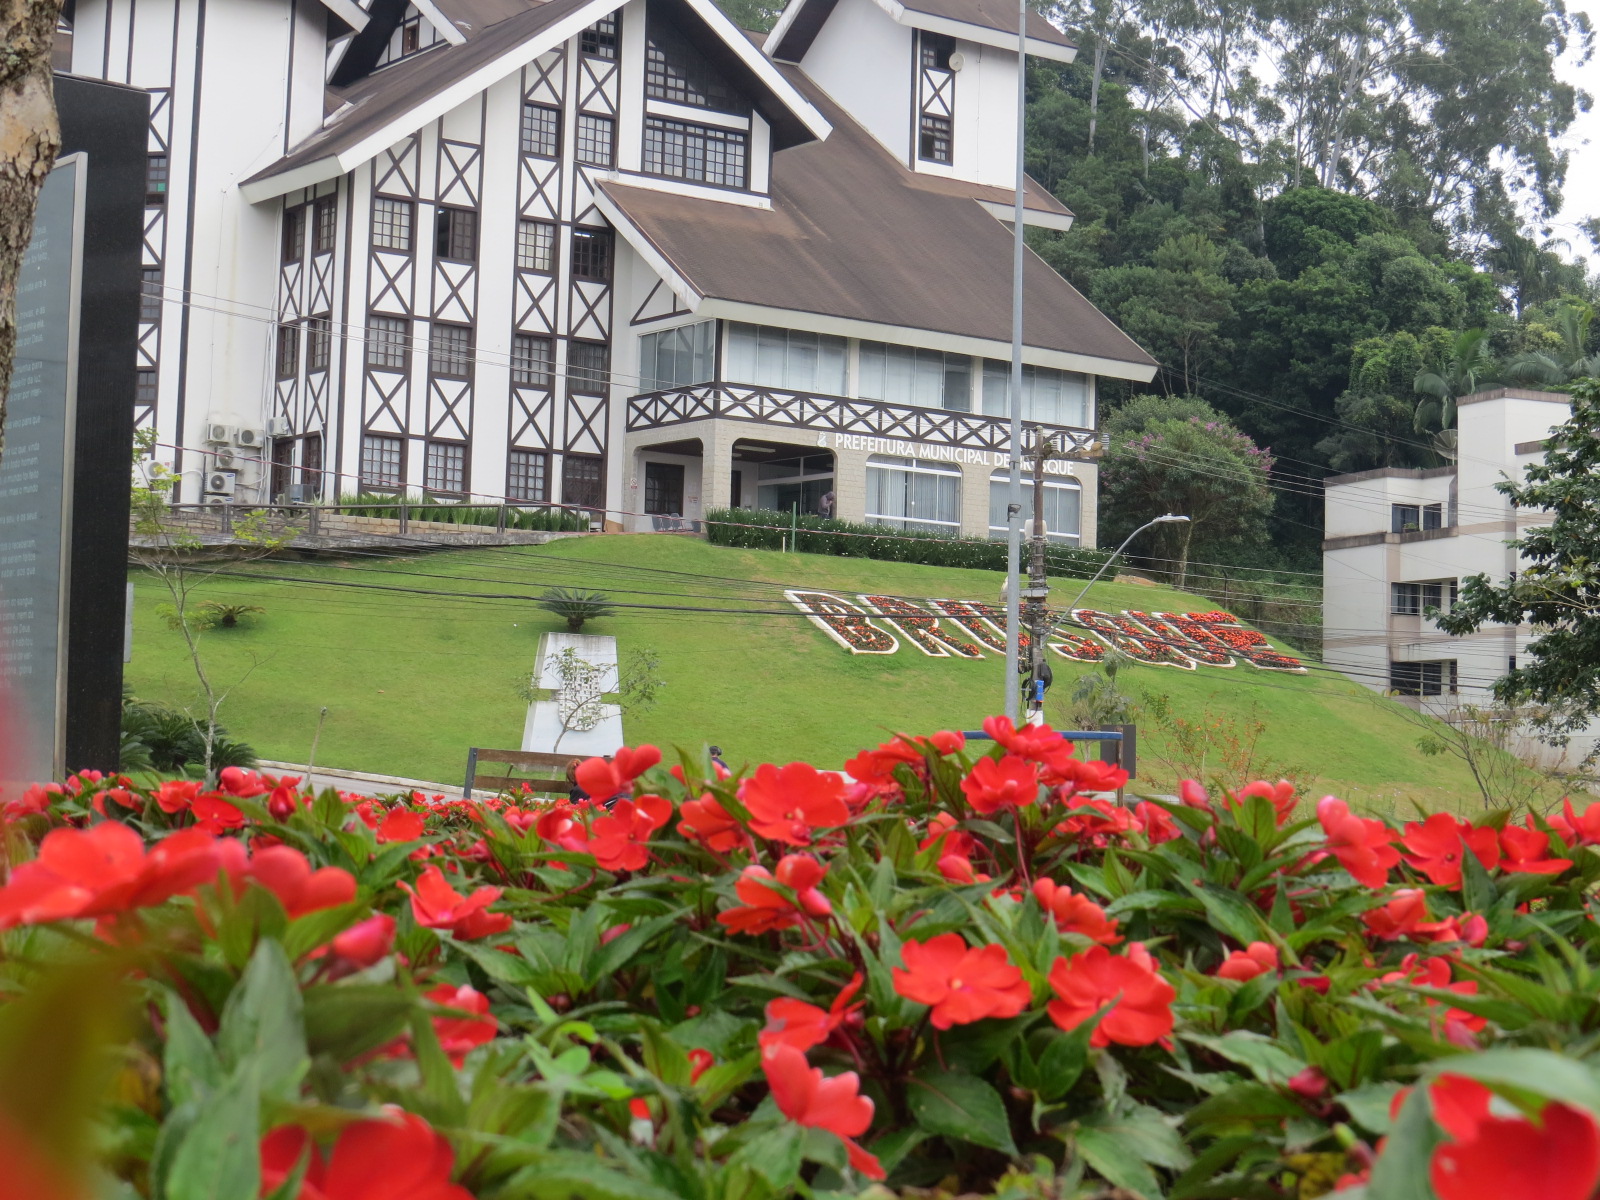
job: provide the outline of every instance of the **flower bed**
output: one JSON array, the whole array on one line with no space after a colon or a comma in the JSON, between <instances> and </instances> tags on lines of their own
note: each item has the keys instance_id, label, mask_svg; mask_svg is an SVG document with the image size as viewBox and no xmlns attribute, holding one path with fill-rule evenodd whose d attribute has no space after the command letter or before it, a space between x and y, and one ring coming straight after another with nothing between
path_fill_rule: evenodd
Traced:
<instances>
[{"instance_id":1,"label":"flower bed","mask_svg":"<svg viewBox=\"0 0 1600 1200\"><path fill-rule=\"evenodd\" d=\"M1121 771L1077 756L1058 733L992 718L982 754L956 733L895 738L845 764L853 783L800 762L733 775L691 756L669 767L649 745L581 764L577 782L612 807L505 796L478 804L421 795L378 802L229 768L216 789L178 780L149 789L90 774L0 801L11 865L0 895L0 1194L43 1200L96 1197L477 1200L861 1195L871 1187L1017 1197L1363 1197L1367 1200L1592 1200L1600 1177L1595 928L1588 903L1600 876L1600 809L1466 822L1442 813L1392 826L1327 797L1304 819L1290 785L1181 786L1181 801L1112 802Z\"/></svg>"}]
</instances>

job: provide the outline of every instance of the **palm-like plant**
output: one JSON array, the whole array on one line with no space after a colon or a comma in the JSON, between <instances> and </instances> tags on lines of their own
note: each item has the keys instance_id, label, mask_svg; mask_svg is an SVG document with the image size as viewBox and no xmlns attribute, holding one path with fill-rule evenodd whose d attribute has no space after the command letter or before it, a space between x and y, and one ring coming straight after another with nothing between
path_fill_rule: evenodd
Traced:
<instances>
[{"instance_id":1,"label":"palm-like plant","mask_svg":"<svg viewBox=\"0 0 1600 1200\"><path fill-rule=\"evenodd\" d=\"M229 604L212 601L208 601L198 605L198 617L208 627L217 626L225 628L237 627L241 617L252 614L261 614L266 611L261 606L246 604Z\"/></svg>"},{"instance_id":2,"label":"palm-like plant","mask_svg":"<svg viewBox=\"0 0 1600 1200\"><path fill-rule=\"evenodd\" d=\"M614 615L616 611L605 594L578 589L552 588L540 594L539 607L565 619L569 632L580 633L585 621Z\"/></svg>"},{"instance_id":3,"label":"palm-like plant","mask_svg":"<svg viewBox=\"0 0 1600 1200\"><path fill-rule=\"evenodd\" d=\"M1504 372L1507 381L1527 384L1562 385L1584 377L1600 375L1600 352L1590 353L1587 348L1590 328L1595 316L1594 306L1584 302L1568 301L1559 306L1555 315L1555 328L1561 340L1560 350L1524 352L1508 363Z\"/></svg>"},{"instance_id":4,"label":"palm-like plant","mask_svg":"<svg viewBox=\"0 0 1600 1200\"><path fill-rule=\"evenodd\" d=\"M1455 425L1457 401L1490 380L1493 365L1486 332L1479 328L1460 333L1452 343L1446 358L1437 370L1420 370L1414 379L1414 390L1423 397L1417 404L1413 419L1414 431L1419 434L1448 431Z\"/></svg>"}]
</instances>

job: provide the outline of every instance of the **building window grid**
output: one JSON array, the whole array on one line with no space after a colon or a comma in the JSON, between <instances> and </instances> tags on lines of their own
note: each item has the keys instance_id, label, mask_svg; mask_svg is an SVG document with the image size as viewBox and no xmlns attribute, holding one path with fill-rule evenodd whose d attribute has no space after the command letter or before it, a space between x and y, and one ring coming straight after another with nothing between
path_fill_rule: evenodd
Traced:
<instances>
[{"instance_id":1,"label":"building window grid","mask_svg":"<svg viewBox=\"0 0 1600 1200\"><path fill-rule=\"evenodd\" d=\"M552 338L521 333L514 335L511 353L511 379L513 384L547 389L551 388L554 356Z\"/></svg>"},{"instance_id":2,"label":"building window grid","mask_svg":"<svg viewBox=\"0 0 1600 1200\"><path fill-rule=\"evenodd\" d=\"M147 156L146 187L145 205L165 205L169 176L169 157L164 154Z\"/></svg>"},{"instance_id":3,"label":"building window grid","mask_svg":"<svg viewBox=\"0 0 1600 1200\"><path fill-rule=\"evenodd\" d=\"M410 339L410 323L406 318L371 316L368 323L366 359L368 366L402 370L406 368Z\"/></svg>"},{"instance_id":4,"label":"building window grid","mask_svg":"<svg viewBox=\"0 0 1600 1200\"><path fill-rule=\"evenodd\" d=\"M747 187L748 138L746 133L649 116L645 122L643 156L644 173L734 188Z\"/></svg>"},{"instance_id":5,"label":"building window grid","mask_svg":"<svg viewBox=\"0 0 1600 1200\"><path fill-rule=\"evenodd\" d=\"M1047 543L1078 546L1081 540L1081 484L1047 477L1044 484L1043 501ZM989 533L991 539L1003 539L1009 534L1006 519L1009 502L1009 472L994 472L990 484ZM1025 476L1022 481L1022 510L1025 534L1031 533L1033 514L1033 481Z\"/></svg>"},{"instance_id":6,"label":"building window grid","mask_svg":"<svg viewBox=\"0 0 1600 1200\"><path fill-rule=\"evenodd\" d=\"M572 274L575 279L596 282L610 282L612 273L612 236L610 230L587 228L574 228L572 235Z\"/></svg>"},{"instance_id":7,"label":"building window grid","mask_svg":"<svg viewBox=\"0 0 1600 1200\"><path fill-rule=\"evenodd\" d=\"M1397 533L1440 530L1443 526L1443 503L1433 503L1431 504L1391 504L1391 532Z\"/></svg>"},{"instance_id":8,"label":"building window grid","mask_svg":"<svg viewBox=\"0 0 1600 1200\"><path fill-rule=\"evenodd\" d=\"M1445 580L1413 583L1399 582L1391 584L1391 615L1419 616L1424 615L1428 609L1451 611L1458 598L1458 580Z\"/></svg>"},{"instance_id":9,"label":"building window grid","mask_svg":"<svg viewBox=\"0 0 1600 1200\"><path fill-rule=\"evenodd\" d=\"M1390 691L1401 696L1426 697L1458 693L1458 660L1427 661L1391 662L1389 666Z\"/></svg>"},{"instance_id":10,"label":"building window grid","mask_svg":"<svg viewBox=\"0 0 1600 1200\"><path fill-rule=\"evenodd\" d=\"M646 96L664 101L738 115L748 115L750 108L748 101L726 82L706 58L672 26L652 22L646 46Z\"/></svg>"},{"instance_id":11,"label":"building window grid","mask_svg":"<svg viewBox=\"0 0 1600 1200\"><path fill-rule=\"evenodd\" d=\"M925 32L920 32L920 59L922 67L926 70L950 71L950 59L956 48L955 39L948 35Z\"/></svg>"},{"instance_id":12,"label":"building window grid","mask_svg":"<svg viewBox=\"0 0 1600 1200\"><path fill-rule=\"evenodd\" d=\"M568 341L568 390L589 393L603 392L608 387L610 374L609 347L606 343L575 340Z\"/></svg>"},{"instance_id":13,"label":"building window grid","mask_svg":"<svg viewBox=\"0 0 1600 1200\"><path fill-rule=\"evenodd\" d=\"M430 441L425 446L424 486L427 491L459 494L465 492L466 456L466 446L462 442Z\"/></svg>"},{"instance_id":14,"label":"building window grid","mask_svg":"<svg viewBox=\"0 0 1600 1200\"><path fill-rule=\"evenodd\" d=\"M308 372L327 370L331 360L331 317L326 314L309 318L306 324L307 350L307 361L306 368Z\"/></svg>"},{"instance_id":15,"label":"building window grid","mask_svg":"<svg viewBox=\"0 0 1600 1200\"><path fill-rule=\"evenodd\" d=\"M293 378L297 373L298 367L300 331L298 326L291 324L278 325L276 352L276 374L279 379Z\"/></svg>"},{"instance_id":16,"label":"building window grid","mask_svg":"<svg viewBox=\"0 0 1600 1200\"><path fill-rule=\"evenodd\" d=\"M436 213L436 228L435 251L439 258L463 262L474 262L477 256L478 230L478 213L469 209L450 208L441 206Z\"/></svg>"},{"instance_id":17,"label":"building window grid","mask_svg":"<svg viewBox=\"0 0 1600 1200\"><path fill-rule=\"evenodd\" d=\"M397 437L370 435L363 436L361 451L361 483L363 487L400 488L404 481L404 439Z\"/></svg>"},{"instance_id":18,"label":"building window grid","mask_svg":"<svg viewBox=\"0 0 1600 1200\"><path fill-rule=\"evenodd\" d=\"M314 205L314 253L325 253L333 251L336 243L337 221L337 202L335 196L327 196L318 199Z\"/></svg>"},{"instance_id":19,"label":"building window grid","mask_svg":"<svg viewBox=\"0 0 1600 1200\"><path fill-rule=\"evenodd\" d=\"M161 317L163 293L162 282L162 269L158 267L143 267L141 274L140 319L141 323L157 323Z\"/></svg>"},{"instance_id":20,"label":"building window grid","mask_svg":"<svg viewBox=\"0 0 1600 1200\"><path fill-rule=\"evenodd\" d=\"M953 127L949 117L931 113L922 113L920 121L919 158L947 165L952 162L953 142Z\"/></svg>"},{"instance_id":21,"label":"building window grid","mask_svg":"<svg viewBox=\"0 0 1600 1200\"><path fill-rule=\"evenodd\" d=\"M469 327L445 324L436 322L430 327L429 358L430 371L434 376L471 379L473 363L473 330Z\"/></svg>"},{"instance_id":22,"label":"building window grid","mask_svg":"<svg viewBox=\"0 0 1600 1200\"><path fill-rule=\"evenodd\" d=\"M413 244L414 205L411 201L379 197L374 200L372 242L374 248L405 252L410 252Z\"/></svg>"},{"instance_id":23,"label":"building window grid","mask_svg":"<svg viewBox=\"0 0 1600 1200\"><path fill-rule=\"evenodd\" d=\"M962 472L958 467L915 459L874 456L867 461L866 523L910 530L917 529L941 533L956 533L960 526L960 499Z\"/></svg>"},{"instance_id":24,"label":"building window grid","mask_svg":"<svg viewBox=\"0 0 1600 1200\"><path fill-rule=\"evenodd\" d=\"M545 501L548 496L548 470L549 456L545 453L514 449L509 452L508 465L507 492L508 499L524 501Z\"/></svg>"},{"instance_id":25,"label":"building window grid","mask_svg":"<svg viewBox=\"0 0 1600 1200\"><path fill-rule=\"evenodd\" d=\"M282 233L281 262L288 263L299 262L303 257L306 223L306 210L304 206L297 206L292 208L286 208L283 214Z\"/></svg>"},{"instance_id":26,"label":"building window grid","mask_svg":"<svg viewBox=\"0 0 1600 1200\"><path fill-rule=\"evenodd\" d=\"M154 406L158 399L158 372L154 369L141 369L136 372L135 403L140 406Z\"/></svg>"},{"instance_id":27,"label":"building window grid","mask_svg":"<svg viewBox=\"0 0 1600 1200\"><path fill-rule=\"evenodd\" d=\"M559 158L561 145L561 111L553 107L525 102L523 109L521 132L521 149L523 153L550 158Z\"/></svg>"},{"instance_id":28,"label":"building window grid","mask_svg":"<svg viewBox=\"0 0 1600 1200\"><path fill-rule=\"evenodd\" d=\"M604 463L598 458L569 455L563 455L562 472L562 504L585 508L600 512L604 512Z\"/></svg>"},{"instance_id":29,"label":"building window grid","mask_svg":"<svg viewBox=\"0 0 1600 1200\"><path fill-rule=\"evenodd\" d=\"M575 158L580 163L610 168L614 161L615 123L614 118L585 113L579 115L577 121Z\"/></svg>"},{"instance_id":30,"label":"building window grid","mask_svg":"<svg viewBox=\"0 0 1600 1200\"><path fill-rule=\"evenodd\" d=\"M523 218L518 223L516 261L518 268L547 274L553 272L555 260L556 226L548 222Z\"/></svg>"},{"instance_id":31,"label":"building window grid","mask_svg":"<svg viewBox=\"0 0 1600 1200\"><path fill-rule=\"evenodd\" d=\"M617 59L619 39L619 14L613 13L598 20L580 35L580 49L583 54L612 61Z\"/></svg>"}]
</instances>

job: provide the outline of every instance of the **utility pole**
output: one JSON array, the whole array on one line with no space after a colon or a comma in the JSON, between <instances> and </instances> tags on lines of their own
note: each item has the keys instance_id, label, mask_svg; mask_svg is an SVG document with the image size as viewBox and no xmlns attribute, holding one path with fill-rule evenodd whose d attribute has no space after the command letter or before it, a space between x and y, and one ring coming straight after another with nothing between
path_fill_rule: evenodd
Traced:
<instances>
[{"instance_id":1,"label":"utility pole","mask_svg":"<svg viewBox=\"0 0 1600 1200\"><path fill-rule=\"evenodd\" d=\"M1054 456L1054 442L1042 428L1035 428L1032 451L1033 525L1030 546L1029 585L1021 594L1026 601L1030 646L1027 721L1031 724L1042 724L1044 694L1053 681L1053 673L1046 658L1046 644L1050 631L1046 603L1049 592L1046 577L1046 525L1044 515L1044 469L1046 461Z\"/></svg>"},{"instance_id":2,"label":"utility pole","mask_svg":"<svg viewBox=\"0 0 1600 1200\"><path fill-rule=\"evenodd\" d=\"M1026 73L1027 69L1026 32L1029 0L1018 0L1016 125L1013 224L1011 378L1009 400L1010 429L1009 433L1010 465L1007 514L1007 567L1005 627L1006 641L1005 715L1015 722L1019 712L1016 678L1021 666L1019 650L1020 636L1019 576L1021 533L1021 432L1023 397L1022 345L1023 331L1024 225Z\"/></svg>"}]
</instances>

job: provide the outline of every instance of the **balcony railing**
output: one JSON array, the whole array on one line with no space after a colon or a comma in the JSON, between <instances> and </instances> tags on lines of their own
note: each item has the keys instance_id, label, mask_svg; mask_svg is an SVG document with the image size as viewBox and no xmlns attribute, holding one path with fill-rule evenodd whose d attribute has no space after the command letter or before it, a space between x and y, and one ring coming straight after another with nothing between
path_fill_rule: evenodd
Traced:
<instances>
[{"instance_id":1,"label":"balcony railing","mask_svg":"<svg viewBox=\"0 0 1600 1200\"><path fill-rule=\"evenodd\" d=\"M1009 421L973 413L730 384L707 384L637 395L628 400L626 430L632 432L709 419L733 420L824 432L939 444L1003 453L1010 449ZM1059 437L1066 451L1087 451L1097 437L1092 429L1027 422L1030 427L1042 428Z\"/></svg>"}]
</instances>

